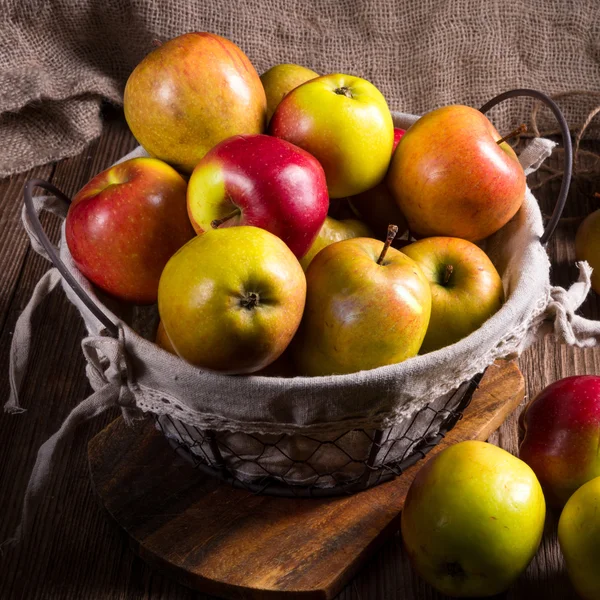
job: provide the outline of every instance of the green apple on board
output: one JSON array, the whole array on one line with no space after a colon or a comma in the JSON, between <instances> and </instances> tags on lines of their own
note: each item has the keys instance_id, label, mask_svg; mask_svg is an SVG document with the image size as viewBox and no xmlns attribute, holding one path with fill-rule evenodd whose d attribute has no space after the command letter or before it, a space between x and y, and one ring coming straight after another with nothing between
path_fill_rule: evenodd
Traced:
<instances>
[{"instance_id":1,"label":"green apple on board","mask_svg":"<svg viewBox=\"0 0 600 600\"><path fill-rule=\"evenodd\" d=\"M429 283L415 262L397 250L389 247L395 231L392 225L386 243L368 238L354 238L331 244L319 252L308 268L306 306L302 322L292 345L292 355L299 373L306 375L322 375L350 373L400 362L417 354L426 333L431 311L431 295Z\"/></svg>"},{"instance_id":2,"label":"green apple on board","mask_svg":"<svg viewBox=\"0 0 600 600\"><path fill-rule=\"evenodd\" d=\"M561 549L564 556L569 577L579 596L585 600L598 600L600 594L600 477L589 481L577 490L567 502L561 514L558 527L558 537Z\"/></svg>"},{"instance_id":3,"label":"green apple on board","mask_svg":"<svg viewBox=\"0 0 600 600\"><path fill-rule=\"evenodd\" d=\"M267 102L267 122L270 120L277 107L283 98L291 91L303 83L313 79L319 77L319 74L305 67L299 65L298 64L279 64L274 66L260 76L265 91Z\"/></svg>"},{"instance_id":4,"label":"green apple on board","mask_svg":"<svg viewBox=\"0 0 600 600\"><path fill-rule=\"evenodd\" d=\"M504 298L502 281L493 264L484 251L471 242L457 238L443 237L432 237L420 240L402 248L402 252L412 258L419 266L431 284L432 300L431 320L421 350L421 354L439 349L457 342L475 331L501 308Z\"/></svg>"},{"instance_id":5,"label":"green apple on board","mask_svg":"<svg viewBox=\"0 0 600 600\"><path fill-rule=\"evenodd\" d=\"M234 135L263 133L266 123L266 96L259 77L246 55L232 42L215 34L194 32L182 35L164 43L143 59L129 76L124 93L124 113L131 132L149 154L165 161L184 172L191 172L202 157L216 144Z\"/></svg>"},{"instance_id":6,"label":"green apple on board","mask_svg":"<svg viewBox=\"0 0 600 600\"><path fill-rule=\"evenodd\" d=\"M577 232L575 242L577 260L583 261L587 261L593 269L592 278L592 287L597 294L600 294L600 210L596 210L587 217L581 224Z\"/></svg>"},{"instance_id":7,"label":"green apple on board","mask_svg":"<svg viewBox=\"0 0 600 600\"><path fill-rule=\"evenodd\" d=\"M416 237L443 236L459 237L471 241L480 241L503 227L518 211L524 199L526 187L525 174L514 151L505 141L498 143L502 138L487 118L478 110L465 106L453 105L437 109L426 114L408 129L394 154L386 180L391 193L407 220L409 228Z\"/></svg>"},{"instance_id":8,"label":"green apple on board","mask_svg":"<svg viewBox=\"0 0 600 600\"><path fill-rule=\"evenodd\" d=\"M304 273L297 259L281 239L263 229L247 226L211 230L193 239L170 259L161 276L158 294L158 307L161 320L168 338L177 354L187 361L203 368L229 373L252 373L260 370L276 360L285 350L299 325L305 304L306 282Z\"/></svg>"},{"instance_id":9,"label":"green apple on board","mask_svg":"<svg viewBox=\"0 0 600 600\"><path fill-rule=\"evenodd\" d=\"M316 157L324 168L330 197L339 198L354 195L373 187L383 179L389 165L394 136L393 122L386 100L378 89L368 81L354 76L339 74L331 74L311 80L294 89L281 101L270 122L269 132L302 148Z\"/></svg>"},{"instance_id":10,"label":"green apple on board","mask_svg":"<svg viewBox=\"0 0 600 600\"><path fill-rule=\"evenodd\" d=\"M322 226L317 237L308 251L300 261L300 263L305 272L314 258L322 249L331 244L342 240L360 237L373 237L371 230L361 221L357 219L336 220L328 216Z\"/></svg>"},{"instance_id":11,"label":"green apple on board","mask_svg":"<svg viewBox=\"0 0 600 600\"><path fill-rule=\"evenodd\" d=\"M491 444L477 441L465 441L449 447L427 462L417 474L408 492L401 517L402 537L412 565L427 582L443 594L459 597L491 596L505 591L526 568L536 553L543 533L545 516L545 502L541 487L532 470L523 462L509 453Z\"/></svg>"},{"instance_id":12,"label":"green apple on board","mask_svg":"<svg viewBox=\"0 0 600 600\"><path fill-rule=\"evenodd\" d=\"M139 304L148 304L156 302L159 281L163 267L174 253L195 235L187 214L186 201L186 182L170 165L153 158L135 158L117 164L96 175L78 192L70 205L65 224L66 241L74 262L81 273L101 289L118 299Z\"/></svg>"}]
</instances>

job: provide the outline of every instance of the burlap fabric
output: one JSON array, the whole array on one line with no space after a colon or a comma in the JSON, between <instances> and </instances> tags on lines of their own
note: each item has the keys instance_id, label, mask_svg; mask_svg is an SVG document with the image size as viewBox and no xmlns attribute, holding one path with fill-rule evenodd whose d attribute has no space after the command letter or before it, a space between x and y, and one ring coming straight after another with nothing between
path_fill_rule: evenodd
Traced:
<instances>
[{"instance_id":1,"label":"burlap fabric","mask_svg":"<svg viewBox=\"0 0 600 600\"><path fill-rule=\"evenodd\" d=\"M0 13L0 176L26 170L33 166L79 153L101 130L100 104L103 99L119 105L128 74L158 40L164 40L188 31L213 31L235 41L248 55L259 73L280 62L296 62L323 74L337 71L363 76L376 84L387 98L391 109L418 114L448 103L463 103L478 107L498 93L515 87L531 87L551 94L571 90L598 90L600 79L600 12L597 0L395 0L256 0L249 2L217 0L1 0ZM532 105L520 100L502 104L492 115L500 131L507 131L528 116ZM570 125L577 129L590 110L592 99L580 94L559 101ZM539 123L543 129L545 121L542 113Z\"/></svg>"},{"instance_id":2,"label":"burlap fabric","mask_svg":"<svg viewBox=\"0 0 600 600\"><path fill-rule=\"evenodd\" d=\"M43 445L37 457L25 501L22 527L26 530L45 489L60 446L78 424L113 406L120 406L127 421L149 413L204 430L219 431L230 438L240 431L268 437L288 434L291 452L301 450L298 433L329 440L336 439L341 432L356 429L372 430L398 427L423 406L433 403L498 359L517 355L540 335L553 331L559 340L584 347L600 343L600 322L589 321L575 314L590 289L590 266L580 263L580 280L567 290L549 285L549 259L539 240L543 230L540 209L528 188L521 211L504 228L486 240L485 249L502 276L507 301L502 309L473 334L451 346L398 364L346 375L315 377L226 376L196 368L148 341L105 305L92 286L75 267L62 234L59 254L70 272L119 328L118 338L111 338L65 282L62 288L81 313L89 334L81 343L87 362L86 373L95 392L74 409L58 432ZM11 396L4 410L19 413L18 390L27 363L33 312L48 292L62 281L54 267L41 278L32 298L16 324L11 349ZM555 143L536 137L519 157L526 174L534 171L551 152ZM36 211L48 209L60 215L61 207L50 197L36 198ZM23 221L36 251L45 254L24 210ZM395 125L407 128L417 117L394 114ZM307 474L301 470L286 473L287 480L302 483ZM327 469L335 455L324 453L320 460ZM258 475L244 470L237 475L248 478ZM271 467L276 467L282 456L273 456ZM235 471L237 464L233 461L227 467ZM167 434L176 437L176 432L165 428ZM252 448L239 448L241 455ZM143 154L142 148L131 154Z\"/></svg>"}]
</instances>

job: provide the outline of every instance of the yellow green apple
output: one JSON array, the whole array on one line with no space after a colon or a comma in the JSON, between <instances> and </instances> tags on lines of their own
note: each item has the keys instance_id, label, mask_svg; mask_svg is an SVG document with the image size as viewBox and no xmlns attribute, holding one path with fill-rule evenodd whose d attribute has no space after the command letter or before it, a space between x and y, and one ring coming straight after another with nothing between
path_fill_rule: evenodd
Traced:
<instances>
[{"instance_id":1,"label":"yellow green apple","mask_svg":"<svg viewBox=\"0 0 600 600\"><path fill-rule=\"evenodd\" d=\"M484 251L474 244L463 239L447 237L433 237L420 240L402 248L403 252L414 260L421 268L431 285L432 299L431 319L420 353L431 352L457 342L475 331L501 308L504 298L502 281L495 267Z\"/></svg>"},{"instance_id":2,"label":"yellow green apple","mask_svg":"<svg viewBox=\"0 0 600 600\"><path fill-rule=\"evenodd\" d=\"M414 261L394 248L388 248L390 239L385 243L369 238L353 238L331 244L318 253L308 268L306 308L301 325L291 347L294 360L299 373L306 375L322 375L350 373L400 362L417 354L426 332L431 310L431 294L428 281Z\"/></svg>"},{"instance_id":3,"label":"yellow green apple","mask_svg":"<svg viewBox=\"0 0 600 600\"><path fill-rule=\"evenodd\" d=\"M269 130L272 135L283 138L309 152L317 158L324 168L330 197L337 198L355 195L374 186L384 178L390 161L394 138L394 129L391 115L385 98L373 84L361 78L342 74L331 74L314 79L299 86L286 95L277 108L270 122Z\"/></svg>"},{"instance_id":4,"label":"yellow green apple","mask_svg":"<svg viewBox=\"0 0 600 600\"><path fill-rule=\"evenodd\" d=\"M386 180L391 193L407 220L409 228L416 237L445 236L458 237L473 241L482 240L500 229L515 215L523 202L526 188L525 174L514 151L506 142L498 143L502 138L487 118L478 110L465 106L453 105L437 109L423 116L407 130L393 157Z\"/></svg>"},{"instance_id":5,"label":"yellow green apple","mask_svg":"<svg viewBox=\"0 0 600 600\"><path fill-rule=\"evenodd\" d=\"M580 597L585 600L599 600L600 594L600 476L588 482L581 487L570 497L561 514L558 527L558 537L561 549L564 556L569 577L575 589Z\"/></svg>"},{"instance_id":6,"label":"yellow green apple","mask_svg":"<svg viewBox=\"0 0 600 600\"><path fill-rule=\"evenodd\" d=\"M342 240L360 237L373 237L371 230L361 221L357 219L353 219L337 220L328 216L322 226L315 240L308 251L300 261L300 263L305 272L314 258L322 249L331 244Z\"/></svg>"},{"instance_id":7,"label":"yellow green apple","mask_svg":"<svg viewBox=\"0 0 600 600\"><path fill-rule=\"evenodd\" d=\"M276 360L285 350L297 329L303 313L306 291L306 282L303 270L294 255L280 238L260 228L247 226L210 230L193 239L176 253L166 265L160 280L158 295L158 310L166 333L176 353L182 358L200 367L227 373L252 373L260 370Z\"/></svg>"},{"instance_id":8,"label":"yellow green apple","mask_svg":"<svg viewBox=\"0 0 600 600\"><path fill-rule=\"evenodd\" d=\"M305 67L299 65L298 64L279 64L274 66L260 76L265 91L267 102L267 121L269 121L282 99L291 91L300 85L319 76L317 73Z\"/></svg>"},{"instance_id":9,"label":"yellow green apple","mask_svg":"<svg viewBox=\"0 0 600 600\"><path fill-rule=\"evenodd\" d=\"M593 269L592 278L592 287L597 294L600 294L600 209L589 215L582 223L577 231L575 243L577 259L581 261L587 261Z\"/></svg>"},{"instance_id":10,"label":"yellow green apple","mask_svg":"<svg viewBox=\"0 0 600 600\"><path fill-rule=\"evenodd\" d=\"M401 517L402 536L411 564L426 581L440 592L455 597L479 597L496 595L506 590L526 568L536 553L543 534L545 515L545 502L541 487L532 470L523 462L506 451L488 443L477 441L465 441L449 447L427 462L417 474L408 492Z\"/></svg>"},{"instance_id":11,"label":"yellow green apple","mask_svg":"<svg viewBox=\"0 0 600 600\"><path fill-rule=\"evenodd\" d=\"M211 33L192 32L184 34L166 42L146 56L129 76L124 93L124 113L131 132L148 153L165 161L184 172L191 172L202 157L216 144L234 135L262 133L266 125L266 96L259 77L248 58L239 47L227 39Z\"/></svg>"}]
</instances>

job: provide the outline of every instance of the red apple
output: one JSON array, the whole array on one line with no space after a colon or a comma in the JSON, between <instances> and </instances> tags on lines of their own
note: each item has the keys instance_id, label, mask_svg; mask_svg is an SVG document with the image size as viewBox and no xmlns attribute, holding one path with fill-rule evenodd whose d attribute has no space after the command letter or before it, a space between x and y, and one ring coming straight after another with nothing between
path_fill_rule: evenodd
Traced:
<instances>
[{"instance_id":1,"label":"red apple","mask_svg":"<svg viewBox=\"0 0 600 600\"><path fill-rule=\"evenodd\" d=\"M209 152L194 170L189 182L187 197L189 215L196 233L202 233L212 228L248 225L262 228L280 237L299 259L308 251L323 225L328 209L328 199L325 175L322 167L312 155L286 141L265 135L250 136L237 136L224 141Z\"/></svg>"},{"instance_id":2,"label":"red apple","mask_svg":"<svg viewBox=\"0 0 600 600\"><path fill-rule=\"evenodd\" d=\"M389 224L394 223L399 227L399 235L403 234L407 229L406 219L397 205L386 184L383 180L373 188L347 199L354 214L364 221L376 234L377 238L384 238ZM406 130L394 128L394 141L392 155ZM394 247L401 247L402 241L397 236L394 241Z\"/></svg>"},{"instance_id":3,"label":"red apple","mask_svg":"<svg viewBox=\"0 0 600 600\"><path fill-rule=\"evenodd\" d=\"M484 239L505 225L518 211L523 201L526 187L525 174L514 151L506 142L499 143L502 138L487 118L478 110L465 106L456 105L439 108L423 116L407 130L392 159L386 180L391 193L408 222L409 228L417 237L448 236L475 241Z\"/></svg>"},{"instance_id":4,"label":"red apple","mask_svg":"<svg viewBox=\"0 0 600 600\"><path fill-rule=\"evenodd\" d=\"M231 41L211 33L192 32L184 34L166 42L146 56L129 76L124 93L124 111L127 122L134 136L151 155L161 159L186 172L191 172L200 159L216 144L233 135L262 133L266 125L266 96L258 74L243 51Z\"/></svg>"},{"instance_id":5,"label":"red apple","mask_svg":"<svg viewBox=\"0 0 600 600\"><path fill-rule=\"evenodd\" d=\"M152 158L136 158L118 164L97 175L78 192L70 206L65 225L66 241L77 268L97 286L119 299L141 304L156 302L159 281L163 267L174 253L195 235L186 213L186 182L174 169L162 161Z\"/></svg>"},{"instance_id":6,"label":"red apple","mask_svg":"<svg viewBox=\"0 0 600 600\"><path fill-rule=\"evenodd\" d=\"M549 504L561 507L577 489L588 481L600 475L600 376L574 376L557 381L546 388L528 405L521 418L524 435L520 448L520 457L531 466L540 481Z\"/></svg>"}]
</instances>

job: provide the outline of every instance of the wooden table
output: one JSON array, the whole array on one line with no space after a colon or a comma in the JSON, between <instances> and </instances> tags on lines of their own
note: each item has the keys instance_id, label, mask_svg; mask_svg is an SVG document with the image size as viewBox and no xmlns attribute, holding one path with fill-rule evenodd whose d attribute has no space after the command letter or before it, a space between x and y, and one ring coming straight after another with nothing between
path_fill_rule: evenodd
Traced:
<instances>
[{"instance_id":1,"label":"wooden table","mask_svg":"<svg viewBox=\"0 0 600 600\"><path fill-rule=\"evenodd\" d=\"M79 429L60 456L47 496L39 511L32 537L0 559L0 599L92 600L157 598L173 600L208 599L160 575L134 556L120 530L106 519L93 496L87 469L86 447L88 440L118 414L111 411ZM0 541L10 536L19 517L25 487L40 444L56 431L69 411L89 393L79 341L85 333L80 317L61 291L54 291L37 313L29 370L21 392L22 404L29 410L24 415L0 415ZM7 377L10 341L15 322L28 300L39 277L50 267L48 263L32 251L20 222L23 183L33 177L49 180L71 197L94 175L136 146L119 112L110 110L103 135L80 155L0 181L0 373L0 398L7 398L9 388ZM350 585L339 596L339 600L443 599L413 573L402 550L400 535L395 536L378 552ZM600 374L600 348L583 350L560 346L547 337L525 352L520 360L530 398L556 379L575 374ZM507 599L544 598L548 600L564 600L575 596L566 577L556 537L557 515L550 513L542 546L529 568L507 595ZM566 286L575 279L573 240L578 218L594 209L593 191L600 190L600 182L574 184L565 217L548 248L553 264L552 283ZM515 454L518 442L517 421L519 409L490 440ZM560 182L553 181L536 192L545 213L549 213ZM600 298L592 294L582 312L590 318L600 319ZM42 219L54 240L58 237L58 221L47 215Z\"/></svg>"}]
</instances>

